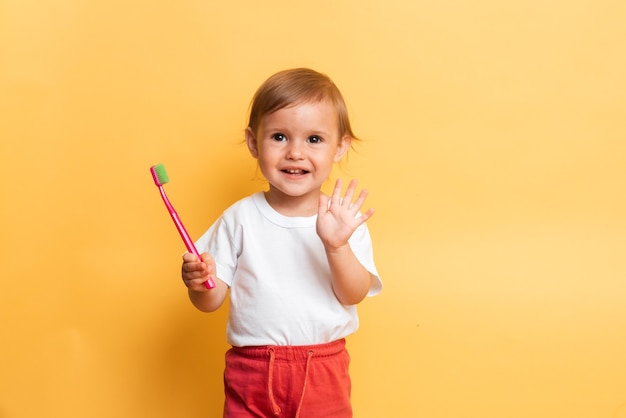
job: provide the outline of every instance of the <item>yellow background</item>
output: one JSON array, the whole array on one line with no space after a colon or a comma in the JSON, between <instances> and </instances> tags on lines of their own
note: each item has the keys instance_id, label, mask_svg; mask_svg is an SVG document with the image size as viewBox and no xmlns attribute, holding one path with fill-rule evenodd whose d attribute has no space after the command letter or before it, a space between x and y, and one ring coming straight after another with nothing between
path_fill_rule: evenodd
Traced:
<instances>
[{"instance_id":1,"label":"yellow background","mask_svg":"<svg viewBox=\"0 0 626 418\"><path fill-rule=\"evenodd\" d=\"M386 286L382 294L361 304L362 329L350 339L355 417L364 418L516 418L624 418L626 409L626 3L614 0L489 0L285 1L5 0L0 2L1 272L0 311L0 417L218 417L221 412L226 309L210 316L193 310L178 276L183 247L149 174L149 166L163 161L171 180L166 189L188 229L196 238L231 202L264 187L253 160L241 143L249 100L260 83L274 71L307 65L330 75L341 88L349 104L355 131L364 141L335 175L357 178L370 189L369 204L378 211L369 223L374 240L376 261Z\"/></svg>"}]
</instances>

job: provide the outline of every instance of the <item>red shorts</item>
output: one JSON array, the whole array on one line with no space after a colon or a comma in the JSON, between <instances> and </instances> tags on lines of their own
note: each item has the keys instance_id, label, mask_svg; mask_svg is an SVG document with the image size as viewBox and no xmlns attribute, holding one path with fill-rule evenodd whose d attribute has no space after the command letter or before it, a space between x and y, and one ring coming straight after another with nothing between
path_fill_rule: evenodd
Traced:
<instances>
[{"instance_id":1,"label":"red shorts","mask_svg":"<svg viewBox=\"0 0 626 418\"><path fill-rule=\"evenodd\" d=\"M350 399L351 384L348 370L350 359L343 339L328 344L305 346L287 346L233 347L226 354L226 366L224 374L225 396L224 418L272 417L299 418L352 418L352 411Z\"/></svg>"}]
</instances>

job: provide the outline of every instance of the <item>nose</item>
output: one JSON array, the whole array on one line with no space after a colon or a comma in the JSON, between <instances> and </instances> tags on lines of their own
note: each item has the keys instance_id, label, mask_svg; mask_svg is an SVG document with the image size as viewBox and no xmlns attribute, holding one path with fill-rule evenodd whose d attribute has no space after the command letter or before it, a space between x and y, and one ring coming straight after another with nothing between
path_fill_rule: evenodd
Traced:
<instances>
[{"instance_id":1,"label":"nose","mask_svg":"<svg viewBox=\"0 0 626 418\"><path fill-rule=\"evenodd\" d=\"M286 158L292 160L296 160L303 159L303 145L301 141L295 140L293 140L288 142Z\"/></svg>"}]
</instances>

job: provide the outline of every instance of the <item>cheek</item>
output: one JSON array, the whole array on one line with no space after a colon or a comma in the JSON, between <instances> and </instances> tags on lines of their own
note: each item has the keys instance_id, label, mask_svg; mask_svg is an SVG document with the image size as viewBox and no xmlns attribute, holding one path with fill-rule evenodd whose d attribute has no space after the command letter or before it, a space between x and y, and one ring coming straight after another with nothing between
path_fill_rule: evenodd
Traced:
<instances>
[{"instance_id":1,"label":"cheek","mask_svg":"<svg viewBox=\"0 0 626 418\"><path fill-rule=\"evenodd\" d=\"M331 171L333 166L336 161L334 157L336 155L333 153L328 153L318 158L316 163L317 167L318 170L322 170L326 172L330 172Z\"/></svg>"},{"instance_id":2,"label":"cheek","mask_svg":"<svg viewBox=\"0 0 626 418\"><path fill-rule=\"evenodd\" d=\"M275 166L277 162L276 154L269 151L265 149L259 149L257 156L257 163L263 172L264 171L269 168Z\"/></svg>"}]
</instances>

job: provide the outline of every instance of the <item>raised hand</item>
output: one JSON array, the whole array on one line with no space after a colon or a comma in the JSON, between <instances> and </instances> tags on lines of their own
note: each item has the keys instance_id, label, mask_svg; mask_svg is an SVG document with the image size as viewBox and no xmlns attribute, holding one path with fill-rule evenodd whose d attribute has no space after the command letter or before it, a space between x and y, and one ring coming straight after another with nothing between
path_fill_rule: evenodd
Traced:
<instances>
[{"instance_id":1,"label":"raised hand","mask_svg":"<svg viewBox=\"0 0 626 418\"><path fill-rule=\"evenodd\" d=\"M357 180L352 180L349 185L343 198L341 196L342 182L339 178L335 185L334 191L330 197L322 193L320 197L316 229L318 234L327 250L337 249L348 244L348 240L356 229L373 215L374 209L370 208L366 212L361 214L360 210L364 203L368 193L366 189L362 190L354 202L352 201L354 197L357 184Z\"/></svg>"}]
</instances>

